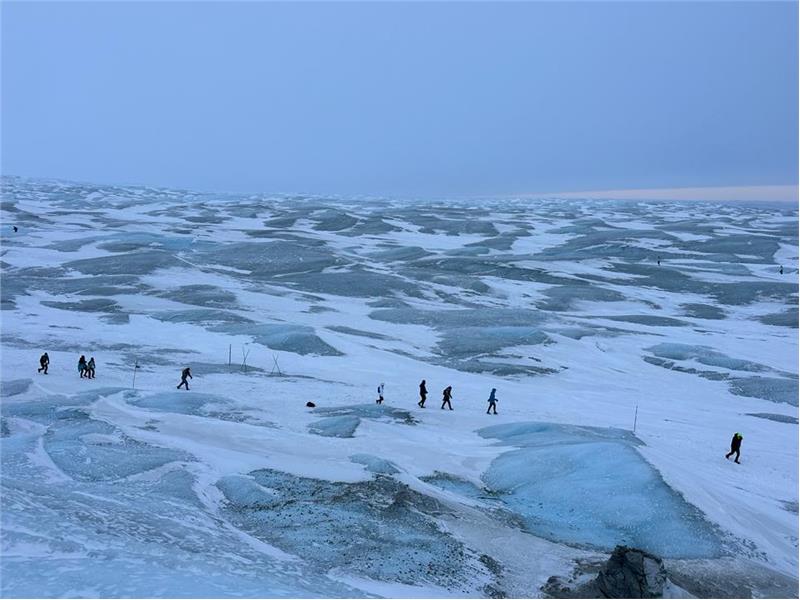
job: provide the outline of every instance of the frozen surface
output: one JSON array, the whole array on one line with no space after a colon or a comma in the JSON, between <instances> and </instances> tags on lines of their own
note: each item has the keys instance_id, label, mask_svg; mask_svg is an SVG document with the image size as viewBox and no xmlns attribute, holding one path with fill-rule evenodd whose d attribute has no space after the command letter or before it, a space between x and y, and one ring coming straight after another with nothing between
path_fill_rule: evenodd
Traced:
<instances>
[{"instance_id":1,"label":"frozen surface","mask_svg":"<svg viewBox=\"0 0 800 600\"><path fill-rule=\"evenodd\" d=\"M537 597L550 575L569 575L579 561L600 561L612 545L628 542L670 557L685 583L705 596L774 596L774 582L796 582L798 564L797 209L760 205L510 199L411 201L270 195L243 196L3 178L0 265L0 597ZM97 380L79 379L75 367L79 354L96 357ZM741 465L723 459L735 430L744 433ZM439 410L441 389L454 386L453 411ZM191 391L175 390L183 367L192 367ZM498 415L486 415L488 393L497 387ZM47 377L35 371L44 350L52 359ZM430 391L425 410L416 405L422 378ZM385 403L376 405L376 387L383 382Z\"/></svg>"},{"instance_id":2,"label":"frozen surface","mask_svg":"<svg viewBox=\"0 0 800 600\"><path fill-rule=\"evenodd\" d=\"M658 473L636 452L637 440L627 431L568 426L545 423L517 423L480 429L480 434L521 448L506 453L495 459L483 478L488 488L498 494L513 511L523 516L527 528L533 533L555 541L594 546L609 550L619 543L643 549L659 556L681 558L705 558L718 556L723 552L719 534L697 509L686 503L682 497L666 485Z\"/></svg>"}]
</instances>

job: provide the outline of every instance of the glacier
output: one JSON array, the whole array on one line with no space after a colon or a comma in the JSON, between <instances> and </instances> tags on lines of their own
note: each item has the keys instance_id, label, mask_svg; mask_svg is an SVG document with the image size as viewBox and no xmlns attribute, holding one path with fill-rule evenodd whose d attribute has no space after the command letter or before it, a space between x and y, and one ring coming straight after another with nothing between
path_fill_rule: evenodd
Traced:
<instances>
[{"instance_id":1,"label":"glacier","mask_svg":"<svg viewBox=\"0 0 800 600\"><path fill-rule=\"evenodd\" d=\"M254 194L245 196L3 177L0 210L0 597L539 597L548 578L602 562L617 543L634 545L663 557L681 589L695 596L797 597L798 493L798 211L793 205L510 198L415 200ZM80 354L97 360L97 379L79 379L76 366ZM723 458L736 431L744 435L741 466ZM176 390L183 367L192 366L191 391ZM452 385L454 411L440 410L441 392ZM498 415L485 414L490 389L497 388ZM51 355L48 375L35 372L44 351ZM425 409L417 406L420 380L430 391ZM375 403L380 383L385 383L384 404Z\"/></svg>"}]
</instances>

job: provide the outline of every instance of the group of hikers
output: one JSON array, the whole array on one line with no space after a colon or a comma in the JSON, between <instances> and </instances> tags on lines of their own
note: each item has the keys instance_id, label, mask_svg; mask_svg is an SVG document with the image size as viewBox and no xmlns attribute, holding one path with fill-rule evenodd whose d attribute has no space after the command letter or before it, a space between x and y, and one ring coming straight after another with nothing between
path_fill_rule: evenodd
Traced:
<instances>
[{"instance_id":1,"label":"group of hikers","mask_svg":"<svg viewBox=\"0 0 800 600\"><path fill-rule=\"evenodd\" d=\"M85 356L81 355L78 362L78 370L81 378L95 379L95 360L92 356L87 363Z\"/></svg>"},{"instance_id":2,"label":"group of hikers","mask_svg":"<svg viewBox=\"0 0 800 600\"><path fill-rule=\"evenodd\" d=\"M93 356L87 362L85 356L81 355L78 362L78 368L81 378L95 379L95 361ZM739 460L743 436L737 431L732 438L730 451L724 457L728 459L735 454L734 462L741 464ZM441 410L448 408L453 411L452 402L452 386L448 385L443 391ZM497 415L497 405L496 388L492 388L488 400L488 407L486 413ZM181 380L176 389L184 387L188 392L189 388L188 379L192 379L190 367L185 367L181 373ZM428 393L426 382L424 378L419 385L419 393L420 399L417 404L420 408L424 408ZM40 358L38 372L47 375L50 361L48 353L46 352ZM380 405L384 402L385 383L381 382L377 388L378 397L375 402ZM307 406L314 404L308 403Z\"/></svg>"},{"instance_id":3,"label":"group of hikers","mask_svg":"<svg viewBox=\"0 0 800 600\"><path fill-rule=\"evenodd\" d=\"M441 409L449 408L449 410L453 410L452 403L452 386L447 386L443 391L442 402ZM486 414L497 414L497 404L498 400L496 396L496 388L492 388L488 401L489 405ZM426 385L426 380L423 379L419 385L419 392L420 400L416 403L420 408L424 408L428 393ZM375 403L382 404L384 400L384 382L378 386L378 398Z\"/></svg>"}]
</instances>

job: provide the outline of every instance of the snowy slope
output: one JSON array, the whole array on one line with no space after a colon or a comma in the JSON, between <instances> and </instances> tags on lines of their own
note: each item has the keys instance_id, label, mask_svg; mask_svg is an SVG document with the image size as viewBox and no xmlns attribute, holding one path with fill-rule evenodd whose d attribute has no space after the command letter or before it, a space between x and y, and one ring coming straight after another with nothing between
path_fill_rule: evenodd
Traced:
<instances>
[{"instance_id":1,"label":"snowy slope","mask_svg":"<svg viewBox=\"0 0 800 600\"><path fill-rule=\"evenodd\" d=\"M661 554L694 594L797 595L798 541L797 210L735 205L580 200L436 202L214 195L144 188L118 188L5 178L2 207L2 596L433 597L537 596L550 575L568 575L579 561L600 559L621 542ZM81 380L75 371L79 354L97 359L97 380ZM723 459L734 431L744 434L741 466ZM181 368L192 366L191 391L175 390ZM441 389L452 384L454 411L440 410ZM424 377L430 394L425 409L417 408L417 386ZM485 415L490 388L497 388L499 415ZM50 374L36 374L38 356L49 351ZM376 386L385 381L386 403L376 406Z\"/></svg>"}]
</instances>

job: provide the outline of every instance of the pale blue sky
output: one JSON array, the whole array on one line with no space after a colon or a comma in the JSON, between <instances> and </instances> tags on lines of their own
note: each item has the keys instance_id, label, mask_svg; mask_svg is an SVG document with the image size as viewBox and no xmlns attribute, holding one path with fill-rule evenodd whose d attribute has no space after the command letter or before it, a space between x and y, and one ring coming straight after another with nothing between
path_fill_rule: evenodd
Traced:
<instances>
[{"instance_id":1,"label":"pale blue sky","mask_svg":"<svg viewBox=\"0 0 800 600\"><path fill-rule=\"evenodd\" d=\"M773 2L354 3L156 2L114 3L20 3L2 2L2 170L9 174L114 183L137 183L208 190L422 195L497 194L552 191L723 185L791 184L797 181L797 4Z\"/></svg>"}]
</instances>

